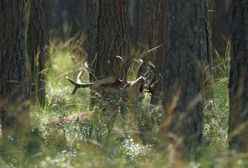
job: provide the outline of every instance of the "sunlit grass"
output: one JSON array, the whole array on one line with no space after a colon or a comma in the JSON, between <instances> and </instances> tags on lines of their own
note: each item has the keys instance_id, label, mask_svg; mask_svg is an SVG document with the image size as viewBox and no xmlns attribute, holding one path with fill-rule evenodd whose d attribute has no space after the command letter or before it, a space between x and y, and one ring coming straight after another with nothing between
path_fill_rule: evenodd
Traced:
<instances>
[{"instance_id":1,"label":"sunlit grass","mask_svg":"<svg viewBox=\"0 0 248 168\"><path fill-rule=\"evenodd\" d=\"M204 145L206 149L202 154L201 158L198 159L186 160L180 157L170 145L166 147L155 144L149 144L145 145L137 141L130 137L125 137L118 127L118 122L114 128L110 137L98 141L94 138L87 139L87 131L89 131L87 125L78 124L67 126L63 126L53 129L47 129L44 124L56 118L82 112L87 112L89 109L90 94L88 89L80 89L75 95L71 95L73 87L64 77L68 76L75 79L77 74L80 69L84 70L83 63L76 64L73 60L69 49L62 44L52 48L51 47L49 60L47 64L46 89L46 106L42 108L35 106L31 108L32 120L35 128L30 136L25 138L21 144L22 148L13 148L6 154L2 156L4 149L0 151L0 167L5 167L6 163L10 166L12 164L17 167L99 167L195 167L215 167L225 168L229 163L229 157L227 138L228 106L229 106L228 97L228 61L222 60L217 70L218 74L214 84L214 97L213 101L208 103L211 108L206 107L204 125ZM150 107L150 96L147 94L140 109L148 113L152 116L157 116L162 111L161 107ZM242 167L245 163L239 159L232 161L231 165ZM85 71L81 81L88 81L88 73ZM104 125L100 121L105 119L101 118L95 123L101 125L104 134ZM154 137L155 137L160 125L156 125L154 129ZM5 161L1 160L3 156Z\"/></svg>"}]
</instances>

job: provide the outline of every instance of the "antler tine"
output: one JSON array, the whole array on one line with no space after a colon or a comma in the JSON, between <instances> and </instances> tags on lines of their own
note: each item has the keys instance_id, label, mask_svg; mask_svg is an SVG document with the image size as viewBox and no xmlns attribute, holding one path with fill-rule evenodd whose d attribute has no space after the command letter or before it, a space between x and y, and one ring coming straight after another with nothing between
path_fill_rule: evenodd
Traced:
<instances>
[{"instance_id":1,"label":"antler tine","mask_svg":"<svg viewBox=\"0 0 248 168\"><path fill-rule=\"evenodd\" d=\"M119 76L118 79L119 81L124 82L126 80L127 76L127 72L128 70L124 60L121 56L116 56L116 58L117 58L121 61L123 70L124 71L123 73L123 77L122 80Z\"/></svg>"},{"instance_id":2,"label":"antler tine","mask_svg":"<svg viewBox=\"0 0 248 168\"><path fill-rule=\"evenodd\" d=\"M120 60L121 64L122 62L122 66L120 66L124 69L123 78L119 77L118 72L116 72L116 70L112 67L114 66L111 66L112 70L112 71L115 75L119 82L124 82L126 80L127 76L127 69L124 59L120 56L116 56L117 59ZM107 62L110 64L110 61Z\"/></svg>"},{"instance_id":3,"label":"antler tine","mask_svg":"<svg viewBox=\"0 0 248 168\"><path fill-rule=\"evenodd\" d=\"M155 75L155 66L150 62L145 62L145 61L141 59L137 60L139 61L138 69L137 78L141 76L143 76L144 77L146 82L145 87L149 89L148 90L150 89L151 85L155 84L154 85L158 82L155 81L154 83ZM142 67L145 66L146 71L142 74Z\"/></svg>"},{"instance_id":4,"label":"antler tine","mask_svg":"<svg viewBox=\"0 0 248 168\"><path fill-rule=\"evenodd\" d=\"M82 72L81 70L77 76L77 81L75 81L71 79L68 77L65 78L74 85L74 88L72 94L76 94L74 93L78 90L77 89L81 88L85 88L89 87L90 89L94 89L93 90L105 85L110 85L116 82L116 77L112 76L106 77L102 79L94 81L95 82L86 83L82 83L80 79L81 74L82 76Z\"/></svg>"},{"instance_id":5,"label":"antler tine","mask_svg":"<svg viewBox=\"0 0 248 168\"><path fill-rule=\"evenodd\" d=\"M143 59L139 59L138 62L139 63L137 73L137 79L140 75L141 77L141 68L144 63L144 60Z\"/></svg>"},{"instance_id":6,"label":"antler tine","mask_svg":"<svg viewBox=\"0 0 248 168\"><path fill-rule=\"evenodd\" d=\"M122 62L126 72L127 68L128 67L126 67L124 59L120 56L116 56L116 58L117 58Z\"/></svg>"},{"instance_id":7,"label":"antler tine","mask_svg":"<svg viewBox=\"0 0 248 168\"><path fill-rule=\"evenodd\" d=\"M75 81L71 79L68 77L65 78L74 85L74 88L72 94L76 94L74 93L78 90L77 89L81 88L85 88L89 87L94 83L82 83L80 79L81 75L82 75L83 71L80 71L77 76L77 80Z\"/></svg>"},{"instance_id":8,"label":"antler tine","mask_svg":"<svg viewBox=\"0 0 248 168\"><path fill-rule=\"evenodd\" d=\"M154 80L156 75L154 74L156 74L156 70L154 65L150 62L148 64L148 70L150 73L149 72L150 76L149 77L151 82L153 82L153 80Z\"/></svg>"},{"instance_id":9,"label":"antler tine","mask_svg":"<svg viewBox=\"0 0 248 168\"><path fill-rule=\"evenodd\" d=\"M145 63L146 62L142 59L137 60L139 61L138 69L137 72L138 70L137 74L137 78L141 76L142 76L147 80L153 75L154 77L154 73L151 73L155 70L155 66L154 68L153 65L151 62ZM145 66L146 70L145 73L142 74L142 66Z\"/></svg>"},{"instance_id":10,"label":"antler tine","mask_svg":"<svg viewBox=\"0 0 248 168\"><path fill-rule=\"evenodd\" d=\"M146 79L147 80L147 84L146 82L145 87L147 88L148 92L152 92L152 91L155 86L155 85L160 81L156 80L156 70L154 65L150 62L149 62L147 66L147 68L149 72L149 74Z\"/></svg>"},{"instance_id":11,"label":"antler tine","mask_svg":"<svg viewBox=\"0 0 248 168\"><path fill-rule=\"evenodd\" d=\"M96 76L94 75L94 71L90 69L89 64L88 66L88 62L85 62L85 67L86 69L92 77L96 80L97 80Z\"/></svg>"},{"instance_id":12,"label":"antler tine","mask_svg":"<svg viewBox=\"0 0 248 168\"><path fill-rule=\"evenodd\" d=\"M83 72L82 70L78 73L77 78L77 83L81 83L81 79L80 78Z\"/></svg>"}]
</instances>

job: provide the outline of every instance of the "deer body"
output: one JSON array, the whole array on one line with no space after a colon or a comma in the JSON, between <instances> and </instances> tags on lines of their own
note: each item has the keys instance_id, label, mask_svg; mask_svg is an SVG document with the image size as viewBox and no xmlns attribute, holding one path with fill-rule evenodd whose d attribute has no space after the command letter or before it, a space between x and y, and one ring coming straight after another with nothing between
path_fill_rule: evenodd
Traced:
<instances>
[{"instance_id":1,"label":"deer body","mask_svg":"<svg viewBox=\"0 0 248 168\"><path fill-rule=\"evenodd\" d=\"M59 117L59 118L49 122L45 125L49 127L58 126L68 124L72 124L78 122L84 123L90 121L99 111L105 115L107 119L107 124L110 129L115 122L117 114L121 114L121 119L125 126L130 124L129 132L132 128L139 129L136 123L140 123L141 117L144 114L137 114L141 111L137 109L137 105L144 97L144 92L146 87L145 83L147 82L148 78L140 75L133 81L126 81L127 77L126 75L127 69L123 67L124 71L124 76L120 77L116 75L109 76L99 80L93 81L95 82L85 83L81 82L80 78L82 71L78 74L76 82L68 77L67 78L74 86L73 94L80 88L85 88L89 87L92 91L101 92L100 110L96 111L85 112L71 115L66 117ZM116 57L118 58L124 63L121 57ZM116 74L121 74L119 73L113 73Z\"/></svg>"}]
</instances>

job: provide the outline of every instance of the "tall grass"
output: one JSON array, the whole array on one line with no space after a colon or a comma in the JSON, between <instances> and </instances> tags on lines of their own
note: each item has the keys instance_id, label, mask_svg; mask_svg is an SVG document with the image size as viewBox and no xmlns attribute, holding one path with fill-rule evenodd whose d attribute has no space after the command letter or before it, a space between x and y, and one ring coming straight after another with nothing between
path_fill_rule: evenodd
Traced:
<instances>
[{"instance_id":1,"label":"tall grass","mask_svg":"<svg viewBox=\"0 0 248 168\"><path fill-rule=\"evenodd\" d=\"M47 65L46 104L44 108L35 106L31 108L32 120L34 129L25 137L19 142L11 138L7 144L1 145L0 152L0 167L54 167L181 167L217 167L224 168L228 166L235 167L245 167L245 162L241 159L231 159L235 156L227 150L228 145L227 134L228 110L228 72L229 54L225 57L220 58L219 63L215 68L214 97L213 102L209 102L212 108L205 107L204 132L204 150L201 157L196 160L189 156L187 160L178 155L172 145L162 146L152 143L145 145L129 137L125 137L118 126L114 127L110 137L98 141L96 136L91 136L91 138L87 139L90 127L86 124L79 123L72 125L60 126L56 128L48 128L44 126L46 122L62 116L88 111L90 94L88 89L81 89L75 95L71 95L73 87L69 82L65 80L66 75L75 78L79 69L85 68L79 64L75 64L72 59L70 49L62 44L50 48L50 60ZM149 102L149 95L147 95L140 109L153 114ZM104 118L100 117L93 122L105 134ZM88 81L88 74L85 72L82 80ZM152 130L156 133L158 126ZM161 110L161 107L156 108Z\"/></svg>"}]
</instances>

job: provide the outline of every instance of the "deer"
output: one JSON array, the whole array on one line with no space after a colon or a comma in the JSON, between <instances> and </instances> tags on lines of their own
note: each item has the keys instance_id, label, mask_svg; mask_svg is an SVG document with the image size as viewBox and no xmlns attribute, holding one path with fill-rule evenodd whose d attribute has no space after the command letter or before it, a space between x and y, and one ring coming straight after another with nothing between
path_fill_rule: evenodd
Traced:
<instances>
[{"instance_id":1,"label":"deer","mask_svg":"<svg viewBox=\"0 0 248 168\"><path fill-rule=\"evenodd\" d=\"M114 74L91 82L82 82L80 79L84 71L80 71L77 76L76 81L66 76L66 78L74 87L72 94L73 96L78 89L88 88L92 91L96 93L101 93L103 102L108 102L106 106L100 111L107 116L111 128L117 116L120 112L124 120L128 115L132 118L135 118L136 122L140 122L141 118L143 114L134 114L138 111L135 106L145 98L145 92L149 92L153 86L156 81L154 83L154 67L151 65L145 65L143 60L140 59L138 62L138 73L135 79L131 81L128 81L127 78L128 69L126 63L122 57L116 55L116 58L122 65L120 69L124 73L117 73L113 68L112 70ZM61 126L69 124L73 124L77 122L82 123L86 123L90 121L96 114L96 110L91 110L93 111L79 113L64 117L60 117L49 122L44 125L47 127L54 127ZM108 101L110 95L116 95L117 98L114 102ZM139 70L144 66L146 66L147 70L144 74L141 74ZM87 65L86 65L87 70L91 73Z\"/></svg>"}]
</instances>

